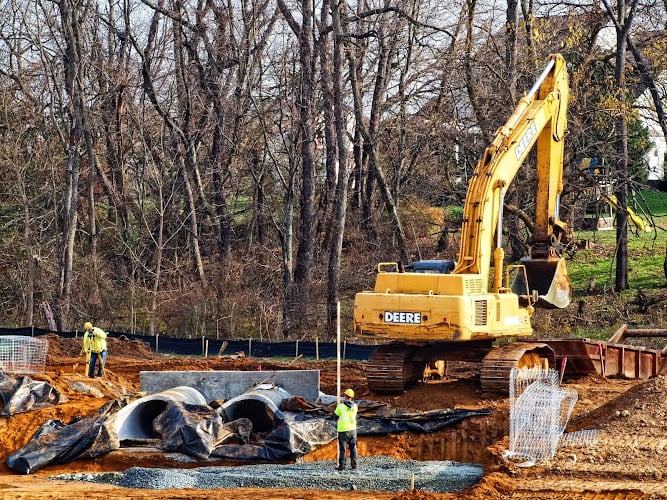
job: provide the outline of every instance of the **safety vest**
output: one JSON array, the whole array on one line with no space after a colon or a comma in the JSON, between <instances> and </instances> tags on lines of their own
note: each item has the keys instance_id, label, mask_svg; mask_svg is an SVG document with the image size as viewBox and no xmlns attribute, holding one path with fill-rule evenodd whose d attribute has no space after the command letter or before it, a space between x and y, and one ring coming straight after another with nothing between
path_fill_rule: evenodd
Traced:
<instances>
[{"instance_id":1,"label":"safety vest","mask_svg":"<svg viewBox=\"0 0 667 500\"><path fill-rule=\"evenodd\" d=\"M353 403L349 406L343 403L342 403L337 406L334 413L338 416L337 429L338 432L344 432L354 430L356 429L356 418L358 409L357 405Z\"/></svg>"},{"instance_id":2,"label":"safety vest","mask_svg":"<svg viewBox=\"0 0 667 500\"><path fill-rule=\"evenodd\" d=\"M95 326L93 329L95 336L94 337L87 332L84 335L83 344L85 352L99 353L107 349L107 343L106 341L107 333L103 330Z\"/></svg>"}]
</instances>

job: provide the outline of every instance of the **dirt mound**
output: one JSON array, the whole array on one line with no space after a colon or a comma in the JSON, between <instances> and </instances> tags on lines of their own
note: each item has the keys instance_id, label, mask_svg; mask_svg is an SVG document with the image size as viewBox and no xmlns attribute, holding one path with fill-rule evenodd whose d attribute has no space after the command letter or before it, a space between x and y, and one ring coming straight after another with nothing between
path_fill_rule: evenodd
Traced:
<instances>
[{"instance_id":1,"label":"dirt mound","mask_svg":"<svg viewBox=\"0 0 667 500\"><path fill-rule=\"evenodd\" d=\"M573 422L573 427L601 429L607 432L618 432L622 430L647 427L667 430L667 376L659 376L632 387L626 392L597 408L593 410L583 417Z\"/></svg>"},{"instance_id":2,"label":"dirt mound","mask_svg":"<svg viewBox=\"0 0 667 500\"><path fill-rule=\"evenodd\" d=\"M108 348L110 355L120 356L124 358L131 358L144 360L159 359L163 359L163 357L152 352L148 343L137 340L121 339L108 336L107 341ZM64 357L71 358L82 357L82 338L62 338L55 334L48 334L40 337L46 339L49 344L47 356L47 364L56 364L62 361Z\"/></svg>"}]
</instances>

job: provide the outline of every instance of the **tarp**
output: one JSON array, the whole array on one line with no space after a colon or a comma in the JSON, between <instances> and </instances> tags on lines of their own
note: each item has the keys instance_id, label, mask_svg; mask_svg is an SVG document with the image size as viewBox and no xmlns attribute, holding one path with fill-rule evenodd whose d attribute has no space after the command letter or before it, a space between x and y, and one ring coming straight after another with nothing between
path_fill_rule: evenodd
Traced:
<instances>
[{"instance_id":1,"label":"tarp","mask_svg":"<svg viewBox=\"0 0 667 500\"><path fill-rule=\"evenodd\" d=\"M422 412L413 412L391 406L385 403L371 400L357 400L358 412L357 431L358 435L374 435L408 431L418 433L431 433L453 425L460 421L471 417L488 415L492 413L492 409L441 409ZM336 405L335 398L325 395L320 398L320 403L310 403L299 397L294 397L284 400L281 408L285 411L297 412L306 415L333 418L333 411Z\"/></svg>"},{"instance_id":2,"label":"tarp","mask_svg":"<svg viewBox=\"0 0 667 500\"><path fill-rule=\"evenodd\" d=\"M29 376L23 376L16 378L10 376L3 372L0 372L0 395L2 399L3 406L0 415L6 416L38 409L46 408L67 400L55 387L46 382L33 381Z\"/></svg>"},{"instance_id":3,"label":"tarp","mask_svg":"<svg viewBox=\"0 0 667 500\"><path fill-rule=\"evenodd\" d=\"M263 461L286 461L296 459L310 452L318 446L325 444L337 437L336 424L332 421L321 418L313 418L306 420L293 420L295 416L282 411L274 421L275 427L271 431L262 436L258 436L254 442L237 446L227 445L219 446L213 451L212 456L220 458Z\"/></svg>"},{"instance_id":4,"label":"tarp","mask_svg":"<svg viewBox=\"0 0 667 500\"><path fill-rule=\"evenodd\" d=\"M119 448L120 444L117 437L110 429L108 417L119 410L124 403L120 400L114 400L106 403L94 414L74 421L68 424L58 420L50 420L44 423L38 430L27 445L13 453L7 458L6 463L11 469L24 474L29 474L51 464L62 464L77 460L97 457Z\"/></svg>"},{"instance_id":5,"label":"tarp","mask_svg":"<svg viewBox=\"0 0 667 500\"><path fill-rule=\"evenodd\" d=\"M220 413L211 407L177 402L171 402L161 414L153 421L153 430L162 439L162 448L166 451L185 453L197 459L207 459L218 446L231 442L237 445L249 442L252 429L252 422L248 419L238 419L225 424Z\"/></svg>"}]
</instances>

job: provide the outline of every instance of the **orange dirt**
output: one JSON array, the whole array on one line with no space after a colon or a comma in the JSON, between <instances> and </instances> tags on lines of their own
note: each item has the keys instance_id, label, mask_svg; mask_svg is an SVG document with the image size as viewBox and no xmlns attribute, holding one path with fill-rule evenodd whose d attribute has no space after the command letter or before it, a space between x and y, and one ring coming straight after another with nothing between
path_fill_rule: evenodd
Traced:
<instances>
[{"instance_id":1,"label":"orange dirt","mask_svg":"<svg viewBox=\"0 0 667 500\"><path fill-rule=\"evenodd\" d=\"M397 407L416 410L451 408L492 408L492 415L468 419L449 429L426 435L406 433L360 438L359 452L362 456L385 455L401 459L446 460L482 463L486 475L474 488L456 495L411 491L398 493L348 491L344 496L355 499L474 499L483 497L489 500L511 498L589 499L642 499L667 498L667 484L664 480L664 464L667 458L667 378L661 377L647 381L609 380L594 376L565 382L565 387L576 390L579 397L567 430L600 429L599 440L594 446L559 449L554 461L525 469L503 461L500 453L508 447L508 402L505 398L479 393L475 364L449 363L445 381L420 384L399 397L370 394L365 383L364 363L344 362L342 368L344 387L351 386L359 399L375 399L388 402ZM121 471L136 465L148 467L191 467L204 465L193 463L185 465L157 452L116 451L95 459L48 467L28 476L16 474L5 465L6 457L27 443L38 428L48 419L59 419L67 423L73 418L90 414L107 401L121 395L138 393L140 370L255 370L260 362L263 370L308 368L321 370L321 390L331 395L336 392L336 363L332 361L299 361L292 363L227 356L204 359L181 358L171 359L153 353L141 342L109 339L109 356L105 378L92 380L85 377L83 363L73 369L79 359L80 341L50 335L46 373L32 376L36 380L46 381L58 388L68 401L53 407L0 418L0 499L84 499L167 498L172 499L237 498L260 497L264 499L296 498L330 500L339 498L342 493L334 491L255 489L212 491L186 490L128 490L111 485L56 481L47 478L63 473ZM333 460L337 454L335 442L310 452L303 460ZM72 382L84 382L98 391L85 394L73 389Z\"/></svg>"}]
</instances>

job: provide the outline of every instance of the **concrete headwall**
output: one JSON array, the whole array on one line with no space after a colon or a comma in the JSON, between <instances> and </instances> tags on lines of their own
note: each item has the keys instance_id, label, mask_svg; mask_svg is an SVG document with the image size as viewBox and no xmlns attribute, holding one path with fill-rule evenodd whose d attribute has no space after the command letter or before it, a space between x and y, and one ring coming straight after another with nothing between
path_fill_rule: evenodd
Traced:
<instances>
[{"instance_id":1,"label":"concrete headwall","mask_svg":"<svg viewBox=\"0 0 667 500\"><path fill-rule=\"evenodd\" d=\"M187 386L195 388L203 395L207 402L218 400L227 400L243 394L259 383L264 382L284 388L291 396L301 396L307 401L314 402L319 398L320 384L320 370L283 370L279 371L140 371L140 378L141 390L149 394L159 393L177 386Z\"/></svg>"}]
</instances>

